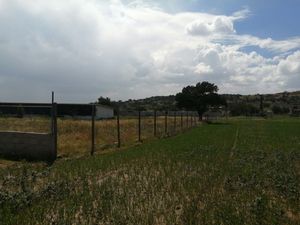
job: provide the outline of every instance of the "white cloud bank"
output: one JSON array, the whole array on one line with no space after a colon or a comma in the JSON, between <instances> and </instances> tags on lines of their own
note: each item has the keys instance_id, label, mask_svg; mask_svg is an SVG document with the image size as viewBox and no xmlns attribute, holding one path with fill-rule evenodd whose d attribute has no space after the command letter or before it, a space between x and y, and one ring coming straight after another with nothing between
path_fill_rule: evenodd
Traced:
<instances>
[{"instance_id":1,"label":"white cloud bank","mask_svg":"<svg viewBox=\"0 0 300 225\"><path fill-rule=\"evenodd\" d=\"M181 90L183 86L205 80L215 82L223 93L242 93L273 92L300 88L300 50L300 38L277 41L270 39L262 39L249 35L239 35L233 26L237 20L247 19L250 10L242 10L231 15L218 15L188 12L172 14L139 2L125 4L117 0L110 1L88 0L53 1L19 0L0 0L0 101L46 101L51 90L57 91L60 101L88 102L94 100L101 95L117 99L138 98L155 95L173 94ZM272 52L273 57L266 58L254 51L249 53L243 52L242 47L255 46Z\"/></svg>"}]
</instances>

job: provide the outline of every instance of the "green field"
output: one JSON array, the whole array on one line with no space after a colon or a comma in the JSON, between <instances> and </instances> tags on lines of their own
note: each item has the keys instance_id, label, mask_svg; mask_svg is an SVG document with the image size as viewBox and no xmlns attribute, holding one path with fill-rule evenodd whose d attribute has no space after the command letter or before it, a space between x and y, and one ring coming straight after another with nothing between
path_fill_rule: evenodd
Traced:
<instances>
[{"instance_id":1,"label":"green field","mask_svg":"<svg viewBox=\"0 0 300 225\"><path fill-rule=\"evenodd\" d=\"M225 122L212 124L204 124L183 134L169 138L151 141L125 150L76 159L60 159L51 166L35 163L20 162L6 168L0 169L0 224L155 224L159 225L172 224L300 224L300 120L283 118L266 120L262 119L231 119Z\"/></svg>"}]
</instances>

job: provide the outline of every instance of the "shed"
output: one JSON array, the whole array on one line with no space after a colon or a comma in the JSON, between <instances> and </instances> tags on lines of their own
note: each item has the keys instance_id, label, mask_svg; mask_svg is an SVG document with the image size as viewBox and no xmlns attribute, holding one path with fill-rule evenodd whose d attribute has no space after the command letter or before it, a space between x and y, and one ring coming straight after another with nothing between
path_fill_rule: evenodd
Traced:
<instances>
[{"instance_id":1,"label":"shed","mask_svg":"<svg viewBox=\"0 0 300 225\"><path fill-rule=\"evenodd\" d=\"M45 106L52 106L48 103L0 103L0 114L13 116L17 115L22 114L21 116L26 115L46 115L50 116L52 111L48 108L45 108ZM60 117L69 117L87 119L91 118L92 112L92 104L86 104L64 103L58 103L57 106L57 115ZM96 112L95 119L105 119L114 117L114 110L112 107L96 104ZM14 107L17 105L19 107Z\"/></svg>"},{"instance_id":2,"label":"shed","mask_svg":"<svg viewBox=\"0 0 300 225\"><path fill-rule=\"evenodd\" d=\"M108 106L101 105L97 104L99 105L96 105L96 116L95 114L96 119L104 119L113 118L114 116L114 109Z\"/></svg>"}]
</instances>

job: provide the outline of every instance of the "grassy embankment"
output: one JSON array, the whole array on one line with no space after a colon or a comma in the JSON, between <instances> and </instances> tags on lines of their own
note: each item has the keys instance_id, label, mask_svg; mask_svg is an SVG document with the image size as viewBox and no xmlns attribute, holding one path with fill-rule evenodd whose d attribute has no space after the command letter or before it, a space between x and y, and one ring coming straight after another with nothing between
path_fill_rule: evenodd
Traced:
<instances>
[{"instance_id":1,"label":"grassy embankment","mask_svg":"<svg viewBox=\"0 0 300 225\"><path fill-rule=\"evenodd\" d=\"M22 164L17 168L13 167L0 170L0 223L5 224L145 224L300 224L300 121L295 119L272 120L231 120L226 123L210 125L203 125L186 133L166 139L157 140L119 152L76 159L59 160L50 167L39 164Z\"/></svg>"}]
</instances>

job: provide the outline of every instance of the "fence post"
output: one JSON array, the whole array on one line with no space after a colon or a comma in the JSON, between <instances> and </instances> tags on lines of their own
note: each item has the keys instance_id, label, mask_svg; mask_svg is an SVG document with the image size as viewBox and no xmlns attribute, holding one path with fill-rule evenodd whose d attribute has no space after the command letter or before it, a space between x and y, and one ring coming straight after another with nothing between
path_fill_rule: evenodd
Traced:
<instances>
[{"instance_id":1,"label":"fence post","mask_svg":"<svg viewBox=\"0 0 300 225\"><path fill-rule=\"evenodd\" d=\"M180 123L181 129L182 132L183 128L183 113L181 112L180 118L181 120L181 125Z\"/></svg>"},{"instance_id":2,"label":"fence post","mask_svg":"<svg viewBox=\"0 0 300 225\"><path fill-rule=\"evenodd\" d=\"M53 159L54 161L57 157L57 135L58 137L57 130L57 103L54 103L53 101L52 106L52 132L54 144L54 150L53 148L54 152Z\"/></svg>"},{"instance_id":3,"label":"fence post","mask_svg":"<svg viewBox=\"0 0 300 225\"><path fill-rule=\"evenodd\" d=\"M141 112L139 109L138 114L138 141L141 142Z\"/></svg>"},{"instance_id":4,"label":"fence post","mask_svg":"<svg viewBox=\"0 0 300 225\"><path fill-rule=\"evenodd\" d=\"M157 113L155 109L154 114L154 137L156 137L157 133Z\"/></svg>"},{"instance_id":5,"label":"fence post","mask_svg":"<svg viewBox=\"0 0 300 225\"><path fill-rule=\"evenodd\" d=\"M54 91L52 91L51 94L51 99L53 101L51 101L53 105L55 96L54 93Z\"/></svg>"},{"instance_id":6,"label":"fence post","mask_svg":"<svg viewBox=\"0 0 300 225\"><path fill-rule=\"evenodd\" d=\"M168 111L165 111L165 135L167 135L168 129Z\"/></svg>"},{"instance_id":7,"label":"fence post","mask_svg":"<svg viewBox=\"0 0 300 225\"><path fill-rule=\"evenodd\" d=\"M176 135L176 131L177 119L176 117L177 115L176 111L174 111L174 132Z\"/></svg>"},{"instance_id":8,"label":"fence post","mask_svg":"<svg viewBox=\"0 0 300 225\"><path fill-rule=\"evenodd\" d=\"M192 121L191 122L193 128L195 125L194 116L194 112L192 112L191 119Z\"/></svg>"},{"instance_id":9,"label":"fence post","mask_svg":"<svg viewBox=\"0 0 300 225\"><path fill-rule=\"evenodd\" d=\"M94 103L92 106L92 114L91 121L92 123L91 130L92 128L91 133L91 155L93 155L95 150L95 115L96 107Z\"/></svg>"},{"instance_id":10,"label":"fence post","mask_svg":"<svg viewBox=\"0 0 300 225\"><path fill-rule=\"evenodd\" d=\"M118 144L118 148L122 147L121 146L120 130L120 122L119 109L116 110L117 116L117 132Z\"/></svg>"},{"instance_id":11,"label":"fence post","mask_svg":"<svg viewBox=\"0 0 300 225\"><path fill-rule=\"evenodd\" d=\"M189 114L187 110L186 115L186 123L187 129L189 126L189 122L188 118Z\"/></svg>"}]
</instances>

